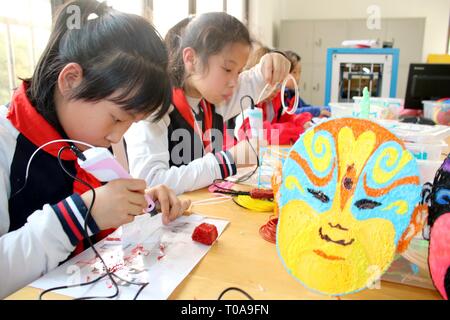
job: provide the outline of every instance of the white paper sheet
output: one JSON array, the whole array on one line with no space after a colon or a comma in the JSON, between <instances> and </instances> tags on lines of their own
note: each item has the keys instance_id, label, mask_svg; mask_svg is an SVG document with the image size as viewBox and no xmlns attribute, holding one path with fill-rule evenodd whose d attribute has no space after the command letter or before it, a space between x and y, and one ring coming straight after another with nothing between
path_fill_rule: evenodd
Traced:
<instances>
[{"instance_id":1,"label":"white paper sheet","mask_svg":"<svg viewBox=\"0 0 450 320\"><path fill-rule=\"evenodd\" d=\"M148 282L149 284L140 294L138 299L145 299L160 300L167 299L176 288L204 256L209 251L210 247L193 241L191 238L193 230L202 223L214 224L220 236L229 222L224 220L206 218L198 215L185 216L181 217L167 226L163 226L160 215L151 218L149 214L137 218L133 223L121 228L95 246L110 269L114 268L117 275L126 280L139 283ZM95 259L95 255L92 249L88 249L31 284L30 286L46 290L55 287L89 282L105 274L103 265L99 259ZM74 298L91 296L104 297L114 294L115 288L109 278L107 277L94 284L87 286L54 291ZM117 299L125 300L133 298L141 287L122 282L119 288L120 293Z\"/></svg>"}]
</instances>

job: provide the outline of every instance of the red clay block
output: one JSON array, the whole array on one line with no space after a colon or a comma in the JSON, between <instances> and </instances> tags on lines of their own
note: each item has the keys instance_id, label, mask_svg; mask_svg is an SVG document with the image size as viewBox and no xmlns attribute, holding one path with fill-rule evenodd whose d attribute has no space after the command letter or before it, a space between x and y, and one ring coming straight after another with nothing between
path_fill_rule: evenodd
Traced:
<instances>
[{"instance_id":1,"label":"red clay block","mask_svg":"<svg viewBox=\"0 0 450 320\"><path fill-rule=\"evenodd\" d=\"M192 235L192 240L206 245L210 245L214 243L218 236L218 232L216 226L211 224L203 223L202 224L196 227Z\"/></svg>"}]
</instances>

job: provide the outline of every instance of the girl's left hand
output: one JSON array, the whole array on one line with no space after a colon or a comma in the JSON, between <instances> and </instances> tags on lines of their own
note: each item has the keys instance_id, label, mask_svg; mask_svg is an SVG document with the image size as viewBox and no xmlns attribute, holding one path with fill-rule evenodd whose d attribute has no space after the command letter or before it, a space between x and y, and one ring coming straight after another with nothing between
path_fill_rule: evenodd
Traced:
<instances>
[{"instance_id":1,"label":"girl's left hand","mask_svg":"<svg viewBox=\"0 0 450 320\"><path fill-rule=\"evenodd\" d=\"M291 64L289 60L280 53L268 53L261 58L262 67L262 71L265 81L271 85L275 85L275 84L283 82L288 75L290 70Z\"/></svg>"},{"instance_id":2,"label":"girl's left hand","mask_svg":"<svg viewBox=\"0 0 450 320\"><path fill-rule=\"evenodd\" d=\"M164 185L159 185L154 187L146 189L146 194L150 196L155 202L158 201L157 208L161 210L163 224L167 225L168 224L173 221L177 218L183 215L189 208L191 204L190 200L182 200L178 198L173 190Z\"/></svg>"}]
</instances>

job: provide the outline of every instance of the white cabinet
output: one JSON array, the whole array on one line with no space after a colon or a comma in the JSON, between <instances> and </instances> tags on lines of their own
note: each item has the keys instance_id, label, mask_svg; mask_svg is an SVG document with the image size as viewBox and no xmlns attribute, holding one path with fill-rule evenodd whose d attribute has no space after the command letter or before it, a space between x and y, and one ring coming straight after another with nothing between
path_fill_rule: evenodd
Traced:
<instances>
[{"instance_id":1,"label":"white cabinet","mask_svg":"<svg viewBox=\"0 0 450 320\"><path fill-rule=\"evenodd\" d=\"M310 103L311 100L312 102L313 80L313 72L314 68L312 63L302 63L302 70L299 87L300 96L305 102Z\"/></svg>"},{"instance_id":2,"label":"white cabinet","mask_svg":"<svg viewBox=\"0 0 450 320\"><path fill-rule=\"evenodd\" d=\"M422 52L423 48L425 20L424 18L406 18L402 19L389 19L386 23L387 25L386 41L393 41L396 48L400 48L400 58L399 62L401 65L413 63L420 63L422 58Z\"/></svg>"},{"instance_id":3,"label":"white cabinet","mask_svg":"<svg viewBox=\"0 0 450 320\"><path fill-rule=\"evenodd\" d=\"M314 22L306 20L293 20L291 21L287 20L283 21L279 37L280 41L279 48L281 50L290 50L294 51L300 55L302 59L302 63L307 64L313 62L313 50Z\"/></svg>"},{"instance_id":4,"label":"white cabinet","mask_svg":"<svg viewBox=\"0 0 450 320\"><path fill-rule=\"evenodd\" d=\"M411 19L407 19L391 19L387 21L387 28L386 41L393 41L395 47L400 48L399 70L397 90L397 96L401 98L405 98L408 77L409 67L410 63L422 63L422 55L425 26L425 18L417 18Z\"/></svg>"},{"instance_id":5,"label":"white cabinet","mask_svg":"<svg viewBox=\"0 0 450 320\"><path fill-rule=\"evenodd\" d=\"M313 66L312 87L312 93L311 100L308 101L304 100L307 102L314 105L324 105L326 83L326 79L325 75L326 71L326 66L325 62L320 64L316 64Z\"/></svg>"},{"instance_id":6,"label":"white cabinet","mask_svg":"<svg viewBox=\"0 0 450 320\"><path fill-rule=\"evenodd\" d=\"M320 66L323 64L326 64L327 49L331 47L338 47L342 44L342 39L347 39L347 21L343 20L323 20L319 22L314 22L314 34L313 38L314 40L313 61L315 65Z\"/></svg>"}]
</instances>

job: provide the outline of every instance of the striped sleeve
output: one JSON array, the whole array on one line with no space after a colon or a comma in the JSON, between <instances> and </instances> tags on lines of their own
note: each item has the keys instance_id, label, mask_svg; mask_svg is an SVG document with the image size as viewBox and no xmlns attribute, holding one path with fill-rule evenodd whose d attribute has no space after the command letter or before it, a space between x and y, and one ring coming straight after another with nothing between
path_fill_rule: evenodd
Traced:
<instances>
[{"instance_id":1,"label":"striped sleeve","mask_svg":"<svg viewBox=\"0 0 450 320\"><path fill-rule=\"evenodd\" d=\"M227 151L223 151L216 153L215 156L219 165L222 177L222 179L226 179L227 177L235 175L237 172L237 168L233 158L231 154Z\"/></svg>"},{"instance_id":2,"label":"striped sleeve","mask_svg":"<svg viewBox=\"0 0 450 320\"><path fill-rule=\"evenodd\" d=\"M85 223L85 219L88 209L81 198L78 194L73 194L73 195L60 202L52 207L64 229L72 244L75 246L81 241L86 238L84 229ZM89 237L96 234L100 231L97 225L92 217L90 217L87 224L87 232Z\"/></svg>"}]
</instances>

